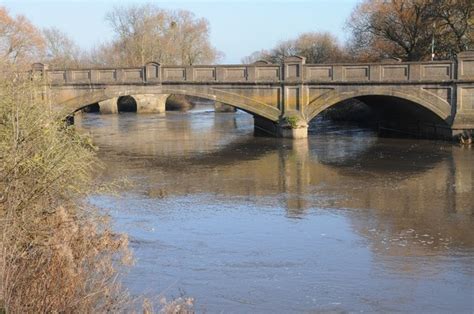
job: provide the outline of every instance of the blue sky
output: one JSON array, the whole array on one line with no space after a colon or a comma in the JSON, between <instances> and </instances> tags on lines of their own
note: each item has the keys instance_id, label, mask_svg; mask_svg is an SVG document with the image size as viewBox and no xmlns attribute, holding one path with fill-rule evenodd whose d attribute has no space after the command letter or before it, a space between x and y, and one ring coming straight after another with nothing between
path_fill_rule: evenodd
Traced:
<instances>
[{"instance_id":1,"label":"blue sky","mask_svg":"<svg viewBox=\"0 0 474 314\"><path fill-rule=\"evenodd\" d=\"M222 63L240 63L242 57L248 55L254 51L273 47L279 41L293 38L301 33L309 31L330 31L343 41L347 37L344 28L345 22L358 0L327 0L293 1L250 0L232 1L166 0L152 2L163 8L174 9L184 9L192 11L199 17L204 17L210 22L211 30L211 41L214 46L225 54ZM74 0L0 0L0 4L7 7L12 15L23 14L39 27L46 27L55 26L66 32L82 47L89 48L100 42L111 39L113 35L110 28L104 20L104 16L113 6L131 3L142 3L150 1Z\"/></svg>"}]
</instances>

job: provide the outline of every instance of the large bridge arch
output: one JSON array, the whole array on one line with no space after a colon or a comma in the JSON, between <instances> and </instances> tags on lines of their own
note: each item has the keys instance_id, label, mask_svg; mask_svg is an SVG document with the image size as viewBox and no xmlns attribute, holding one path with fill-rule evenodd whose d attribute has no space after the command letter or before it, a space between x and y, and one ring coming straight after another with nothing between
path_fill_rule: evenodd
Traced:
<instances>
[{"instance_id":1,"label":"large bridge arch","mask_svg":"<svg viewBox=\"0 0 474 314\"><path fill-rule=\"evenodd\" d=\"M277 107L269 105L265 103L236 93L210 87L176 86L177 87L137 86L109 86L99 89L84 89L72 97L58 101L57 104L65 110L71 113L75 112L90 104L96 103L115 98L132 95L155 95L172 94L194 96L217 101L228 104L254 115L256 115L275 122L280 118L280 111Z\"/></svg>"},{"instance_id":2,"label":"large bridge arch","mask_svg":"<svg viewBox=\"0 0 474 314\"><path fill-rule=\"evenodd\" d=\"M305 112L305 116L308 122L330 107L331 107L346 100L367 97L385 97L405 100L422 107L426 109L448 124L452 123L453 111L452 106L445 100L438 96L419 87L416 88L407 86L403 88L397 87L362 87L349 87L335 88L327 92L316 98L309 103Z\"/></svg>"}]
</instances>

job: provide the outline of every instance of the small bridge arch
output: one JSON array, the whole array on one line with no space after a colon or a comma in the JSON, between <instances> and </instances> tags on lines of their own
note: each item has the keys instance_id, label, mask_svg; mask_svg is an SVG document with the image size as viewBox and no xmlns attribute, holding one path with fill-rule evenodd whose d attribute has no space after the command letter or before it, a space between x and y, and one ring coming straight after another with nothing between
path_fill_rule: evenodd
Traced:
<instances>
[{"instance_id":1,"label":"small bridge arch","mask_svg":"<svg viewBox=\"0 0 474 314\"><path fill-rule=\"evenodd\" d=\"M263 102L241 95L223 90L206 87L180 87L176 88L149 86L108 86L104 88L93 90L85 90L81 95L59 102L58 105L71 113L80 110L86 106L115 98L133 95L167 95L171 94L193 96L217 101L228 104L249 113L266 119L275 122L279 120L280 114L280 110Z\"/></svg>"}]
</instances>

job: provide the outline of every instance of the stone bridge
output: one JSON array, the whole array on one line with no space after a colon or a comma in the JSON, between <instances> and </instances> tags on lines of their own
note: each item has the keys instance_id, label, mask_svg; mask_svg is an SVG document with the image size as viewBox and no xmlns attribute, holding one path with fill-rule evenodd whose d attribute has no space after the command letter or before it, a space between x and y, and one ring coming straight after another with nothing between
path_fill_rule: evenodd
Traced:
<instances>
[{"instance_id":1,"label":"stone bridge","mask_svg":"<svg viewBox=\"0 0 474 314\"><path fill-rule=\"evenodd\" d=\"M48 69L47 65L37 63L33 65L33 73L47 78L46 94L52 105L72 113L92 104L99 104L101 112L117 112L117 100L124 96L132 96L137 102L137 112L164 112L166 97L171 94L180 94L201 97L225 103L252 114L255 118L255 128L277 136L299 138L307 136L308 123L326 109L350 99L356 99L373 108L376 114L373 119L407 125L415 123L417 127L451 136L474 130L474 51L459 53L456 61L415 62L386 62L366 64L305 64L305 58L296 56L286 58L282 64L272 64L262 61L253 64L223 65L167 66L154 62L148 63L142 67L128 68Z\"/></svg>"}]
</instances>

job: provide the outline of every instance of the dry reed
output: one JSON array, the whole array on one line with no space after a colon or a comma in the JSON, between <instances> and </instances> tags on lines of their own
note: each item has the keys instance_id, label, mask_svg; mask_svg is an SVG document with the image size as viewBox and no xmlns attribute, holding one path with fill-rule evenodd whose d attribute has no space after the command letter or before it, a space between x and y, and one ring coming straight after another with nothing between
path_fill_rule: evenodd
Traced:
<instances>
[{"instance_id":1,"label":"dry reed","mask_svg":"<svg viewBox=\"0 0 474 314\"><path fill-rule=\"evenodd\" d=\"M26 74L11 72L0 79L0 312L12 313L103 312L122 310L128 300L119 283L117 269L130 258L126 237L117 235L112 232L105 216L101 215L82 201L94 188L93 180L94 170L99 163L89 139L78 134L71 128L66 128L62 119L64 113L54 112L44 100L44 91L41 83L33 80Z\"/></svg>"}]
</instances>

